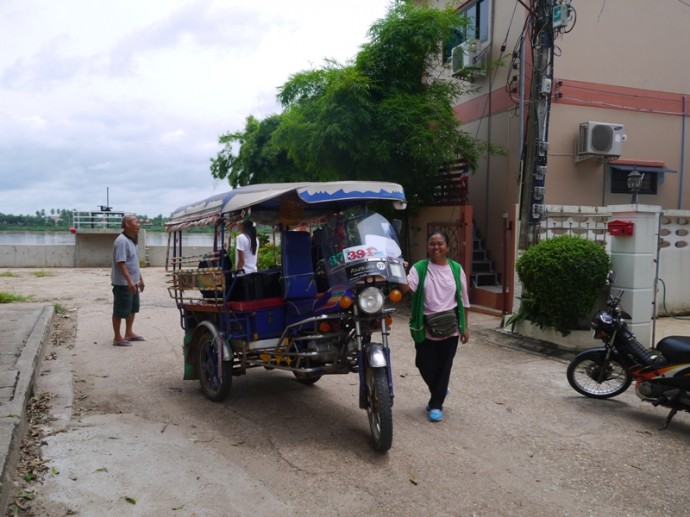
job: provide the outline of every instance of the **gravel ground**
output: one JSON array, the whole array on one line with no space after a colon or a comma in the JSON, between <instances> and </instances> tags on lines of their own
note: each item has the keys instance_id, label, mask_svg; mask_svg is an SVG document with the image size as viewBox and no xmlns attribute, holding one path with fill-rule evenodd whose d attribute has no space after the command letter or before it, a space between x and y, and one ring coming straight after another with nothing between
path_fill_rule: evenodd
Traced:
<instances>
[{"instance_id":1,"label":"gravel ground","mask_svg":"<svg viewBox=\"0 0 690 517\"><path fill-rule=\"evenodd\" d=\"M160 267L143 270L147 285L134 329L148 340L126 349L111 346L109 271L101 269L47 270L48 276L35 277L30 270L13 270L17 277L0 277L0 290L33 295L36 302L59 303L64 310L48 347L38 388L43 416L38 421L40 447L29 454L45 467L37 480L26 482L18 472L17 495L26 515L148 515L212 516L225 515L339 515L404 516L432 515L635 516L686 515L690 506L690 474L684 457L690 441L690 415L679 413L668 430L660 432L667 411L639 401L631 389L615 400L597 401L580 396L566 384L566 361L520 349L518 340L497 332L498 318L470 313L471 340L457 355L443 423L428 423L424 409L426 390L414 366L414 350L403 315L394 319L392 349L395 390L393 447L385 456L372 451L366 414L357 405L357 378L353 375L327 376L311 387L298 384L289 373L257 369L234 379L231 395L224 403L211 403L200 394L196 381L182 381L181 332L176 309L166 290L166 274Z\"/></svg>"}]
</instances>

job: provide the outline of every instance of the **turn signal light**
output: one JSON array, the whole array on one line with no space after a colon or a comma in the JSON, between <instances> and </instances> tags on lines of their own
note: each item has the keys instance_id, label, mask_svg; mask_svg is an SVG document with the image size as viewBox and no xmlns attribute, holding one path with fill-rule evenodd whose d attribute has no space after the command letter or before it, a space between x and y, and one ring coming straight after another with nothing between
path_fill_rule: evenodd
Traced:
<instances>
[{"instance_id":1,"label":"turn signal light","mask_svg":"<svg viewBox=\"0 0 690 517\"><path fill-rule=\"evenodd\" d=\"M387 327L391 327L393 322L393 318L391 315L387 315L385 318L386 323Z\"/></svg>"},{"instance_id":2,"label":"turn signal light","mask_svg":"<svg viewBox=\"0 0 690 517\"><path fill-rule=\"evenodd\" d=\"M319 324L319 331L322 333L328 333L331 329L331 327L330 322L326 321L324 321Z\"/></svg>"},{"instance_id":3,"label":"turn signal light","mask_svg":"<svg viewBox=\"0 0 690 517\"><path fill-rule=\"evenodd\" d=\"M352 306L352 298L348 296L342 296L340 299L339 303L340 305L343 309L347 309Z\"/></svg>"},{"instance_id":4,"label":"turn signal light","mask_svg":"<svg viewBox=\"0 0 690 517\"><path fill-rule=\"evenodd\" d=\"M389 294L389 298L393 303L397 303L402 299L402 295L401 291L397 289L392 289Z\"/></svg>"}]
</instances>

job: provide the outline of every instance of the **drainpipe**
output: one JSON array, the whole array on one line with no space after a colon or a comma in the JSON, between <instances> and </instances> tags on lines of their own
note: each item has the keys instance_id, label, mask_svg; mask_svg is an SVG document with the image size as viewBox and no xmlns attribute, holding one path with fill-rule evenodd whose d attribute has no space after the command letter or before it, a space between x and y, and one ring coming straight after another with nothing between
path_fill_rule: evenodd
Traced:
<instances>
[{"instance_id":1,"label":"drainpipe","mask_svg":"<svg viewBox=\"0 0 690 517\"><path fill-rule=\"evenodd\" d=\"M517 149L519 150L516 171L517 169L517 177L520 178L520 169L522 161L522 155L524 151L524 120L525 88L525 73L524 58L525 60L524 38L522 38L520 48L520 63L519 86L519 120L518 143ZM517 199L519 203L519 190L518 188Z\"/></svg>"},{"instance_id":2,"label":"drainpipe","mask_svg":"<svg viewBox=\"0 0 690 517\"><path fill-rule=\"evenodd\" d=\"M489 215L490 193L491 157L491 153L487 151L486 164L486 180L484 210L485 241L489 239L491 231L491 225L489 221L490 213ZM488 120L487 125L487 139L490 145L491 144L492 122L492 90L493 84L492 73L489 78ZM491 52L491 46L488 51Z\"/></svg>"},{"instance_id":3,"label":"drainpipe","mask_svg":"<svg viewBox=\"0 0 690 517\"><path fill-rule=\"evenodd\" d=\"M656 327L658 316L657 296L659 279L660 257L660 243L662 220L664 216L663 211L658 216L658 222L656 235L657 239L655 266L655 271L653 297L652 339L651 342L651 348L656 348Z\"/></svg>"},{"instance_id":4,"label":"drainpipe","mask_svg":"<svg viewBox=\"0 0 690 517\"><path fill-rule=\"evenodd\" d=\"M507 274L508 252L508 242L509 244L508 234L512 229L508 211L502 214L503 224L503 264L501 281L502 295L501 329L505 326L505 320L507 313L508 300L507 295Z\"/></svg>"},{"instance_id":5,"label":"drainpipe","mask_svg":"<svg viewBox=\"0 0 690 517\"><path fill-rule=\"evenodd\" d=\"M687 118L686 105L686 98L684 95L682 98L682 106L683 110L682 117L682 137L681 146L680 169L680 181L679 190L678 205L678 209L681 210L683 206L684 173L685 152L686 142L686 122Z\"/></svg>"}]
</instances>

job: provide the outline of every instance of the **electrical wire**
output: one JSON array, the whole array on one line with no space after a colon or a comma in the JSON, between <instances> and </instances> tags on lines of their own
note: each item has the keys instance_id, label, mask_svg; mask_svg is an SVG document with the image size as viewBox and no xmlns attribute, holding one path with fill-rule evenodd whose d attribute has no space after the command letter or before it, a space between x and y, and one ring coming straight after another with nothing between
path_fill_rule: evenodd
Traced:
<instances>
[{"instance_id":1,"label":"electrical wire","mask_svg":"<svg viewBox=\"0 0 690 517\"><path fill-rule=\"evenodd\" d=\"M598 93L605 93L618 96L642 99L648 99L655 100L663 102L678 102L678 99L674 99L651 96L629 93L615 91L603 88L596 88L590 87L574 84L566 84L567 87L570 88L590 91Z\"/></svg>"},{"instance_id":2,"label":"electrical wire","mask_svg":"<svg viewBox=\"0 0 690 517\"><path fill-rule=\"evenodd\" d=\"M563 30L563 34L567 34L571 32L574 28L576 24L577 20L577 13L575 9L571 4L569 8L573 15L573 20L572 25L568 28Z\"/></svg>"},{"instance_id":3,"label":"electrical wire","mask_svg":"<svg viewBox=\"0 0 690 517\"><path fill-rule=\"evenodd\" d=\"M521 33L517 40L512 52L512 58L509 67L510 70L515 70L522 66L527 66L527 63L519 63L520 55L520 49L524 44L525 40L533 19L531 15L530 16L526 16ZM515 81L512 78L512 74L508 74L506 82L506 91L511 99L515 104L519 104L519 99L514 99L512 95ZM532 11L528 8L530 12ZM531 68L531 63L529 65Z\"/></svg>"},{"instance_id":4,"label":"electrical wire","mask_svg":"<svg viewBox=\"0 0 690 517\"><path fill-rule=\"evenodd\" d=\"M493 73L493 77L490 78L489 85L489 92L485 100L484 106L481 113L474 137L475 142L478 138L479 132L481 128L482 122L485 117L489 103L490 97L492 93L491 90L498 73L498 67L495 67ZM519 2L519 0L516 0L509 24L501 47L499 59L502 59L505 55L504 53L514 19Z\"/></svg>"},{"instance_id":5,"label":"electrical wire","mask_svg":"<svg viewBox=\"0 0 690 517\"><path fill-rule=\"evenodd\" d=\"M666 115L675 115L679 116L685 114L681 111L676 111L678 112L635 107L610 103L602 101L598 101L589 99L583 99L571 96L561 95L558 100L565 99L581 103L586 105L597 106L628 111L633 111L642 113L646 113Z\"/></svg>"}]
</instances>

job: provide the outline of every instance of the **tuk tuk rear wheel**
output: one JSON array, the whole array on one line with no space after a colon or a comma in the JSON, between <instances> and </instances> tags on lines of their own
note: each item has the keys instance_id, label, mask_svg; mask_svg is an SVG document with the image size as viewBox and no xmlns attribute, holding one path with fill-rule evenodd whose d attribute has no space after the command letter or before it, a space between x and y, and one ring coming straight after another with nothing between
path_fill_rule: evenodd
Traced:
<instances>
[{"instance_id":1,"label":"tuk tuk rear wheel","mask_svg":"<svg viewBox=\"0 0 690 517\"><path fill-rule=\"evenodd\" d=\"M218 347L221 346L211 332L204 332L199 338L198 354L197 361L198 375L201 390L208 399L215 402L220 402L226 399L231 389L232 374L231 363L224 361L222 365L222 381L219 375L218 362Z\"/></svg>"},{"instance_id":2,"label":"tuk tuk rear wheel","mask_svg":"<svg viewBox=\"0 0 690 517\"><path fill-rule=\"evenodd\" d=\"M374 447L376 451L383 453L387 452L390 448L392 444L393 429L392 414L392 401L390 395L387 377L385 368L373 368L367 364L365 375L366 379L367 399L367 414L371 430Z\"/></svg>"}]
</instances>

